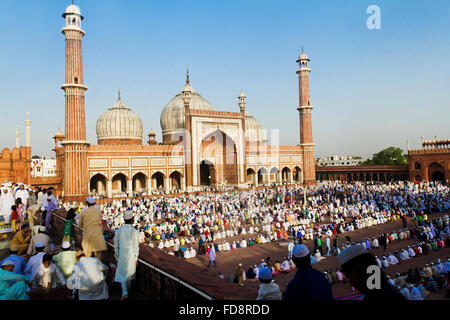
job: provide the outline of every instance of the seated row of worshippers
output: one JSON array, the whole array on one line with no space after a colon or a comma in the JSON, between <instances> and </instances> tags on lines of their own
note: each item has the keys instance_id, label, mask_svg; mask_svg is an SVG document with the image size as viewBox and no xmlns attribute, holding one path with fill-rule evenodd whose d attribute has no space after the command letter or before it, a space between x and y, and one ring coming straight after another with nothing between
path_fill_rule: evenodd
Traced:
<instances>
[{"instance_id":1,"label":"seated row of worshippers","mask_svg":"<svg viewBox=\"0 0 450 320\"><path fill-rule=\"evenodd\" d=\"M388 276L388 282L397 287L404 296L409 300L422 300L431 292L436 292L447 287L450 277L450 257L448 257L443 263L439 258L436 263L432 262L421 268L409 269L408 272L400 273L396 273L396 277L392 279ZM447 289L446 295L448 295L450 289Z\"/></svg>"},{"instance_id":2,"label":"seated row of worshippers","mask_svg":"<svg viewBox=\"0 0 450 320\"><path fill-rule=\"evenodd\" d=\"M270 256L265 259L262 259L259 263L249 266L247 270L244 274L244 280L249 279L259 279L259 271L263 268L269 268L273 274L281 273L279 272L285 273L289 272L291 269L295 269L296 267L292 259L288 259L288 257L284 257L280 260L276 260L274 263L270 260Z\"/></svg>"},{"instance_id":3,"label":"seated row of worshippers","mask_svg":"<svg viewBox=\"0 0 450 320\"><path fill-rule=\"evenodd\" d=\"M432 251L437 251L441 249L446 247L445 242L442 239L438 241L421 242L416 245L410 246L401 250L395 250L392 252L388 252L388 255L383 255L381 259L376 256L377 265L381 268L386 268L390 265L395 265L402 262L410 259L414 257L425 255ZM449 245L447 247L450 247L450 243Z\"/></svg>"}]
</instances>

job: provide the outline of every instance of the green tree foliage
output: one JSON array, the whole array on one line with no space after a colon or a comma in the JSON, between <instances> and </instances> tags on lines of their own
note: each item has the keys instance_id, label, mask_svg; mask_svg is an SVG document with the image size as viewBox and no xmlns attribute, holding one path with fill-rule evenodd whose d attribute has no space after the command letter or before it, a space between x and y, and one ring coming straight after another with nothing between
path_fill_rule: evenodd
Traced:
<instances>
[{"instance_id":1,"label":"green tree foliage","mask_svg":"<svg viewBox=\"0 0 450 320\"><path fill-rule=\"evenodd\" d=\"M367 160L362 163L362 165L390 165L407 164L407 156L404 154L402 149L393 147L389 147L373 155L373 158Z\"/></svg>"}]
</instances>

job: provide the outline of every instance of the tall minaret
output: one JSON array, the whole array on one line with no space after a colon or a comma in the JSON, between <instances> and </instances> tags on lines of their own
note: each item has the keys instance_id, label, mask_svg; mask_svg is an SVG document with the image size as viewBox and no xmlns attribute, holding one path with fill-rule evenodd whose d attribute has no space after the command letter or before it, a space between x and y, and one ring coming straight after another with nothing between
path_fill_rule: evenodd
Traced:
<instances>
[{"instance_id":1,"label":"tall minaret","mask_svg":"<svg viewBox=\"0 0 450 320\"><path fill-rule=\"evenodd\" d=\"M27 118L25 122L26 128L26 147L31 147L31 143L30 128L31 122L29 116L29 112L27 112Z\"/></svg>"},{"instance_id":2,"label":"tall minaret","mask_svg":"<svg viewBox=\"0 0 450 320\"><path fill-rule=\"evenodd\" d=\"M296 72L299 79L299 105L297 109L299 111L300 123L300 145L302 149L303 165L303 182L308 185L316 183L315 171L314 150L315 144L313 143L312 128L311 112L313 108L310 103L309 75L311 71L309 67L309 58L303 51L298 58L297 62L299 66L298 70Z\"/></svg>"},{"instance_id":3,"label":"tall minaret","mask_svg":"<svg viewBox=\"0 0 450 320\"><path fill-rule=\"evenodd\" d=\"M65 93L65 140L61 143L64 147L65 154L64 183L64 197L69 201L80 200L88 194L87 157L87 152L89 143L86 139L85 100L85 92L88 88L84 85L82 53L82 37L86 34L81 28L81 23L84 18L81 14L79 7L71 3L66 9L65 13L62 15L65 20L65 26L62 30L66 41L66 72L65 83L61 86Z\"/></svg>"},{"instance_id":4,"label":"tall minaret","mask_svg":"<svg viewBox=\"0 0 450 320\"><path fill-rule=\"evenodd\" d=\"M17 124L16 128L16 132L15 134L16 140L15 147L18 148L19 148L19 139L20 135L19 131L19 127Z\"/></svg>"}]
</instances>

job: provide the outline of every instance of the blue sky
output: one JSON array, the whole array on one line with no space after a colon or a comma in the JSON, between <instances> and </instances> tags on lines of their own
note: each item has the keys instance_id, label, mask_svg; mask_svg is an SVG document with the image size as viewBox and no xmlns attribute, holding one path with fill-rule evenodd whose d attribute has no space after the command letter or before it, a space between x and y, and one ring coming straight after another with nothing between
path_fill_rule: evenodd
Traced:
<instances>
[{"instance_id":1,"label":"blue sky","mask_svg":"<svg viewBox=\"0 0 450 320\"><path fill-rule=\"evenodd\" d=\"M145 137L151 128L157 132L157 139L161 141L160 116L163 107L183 88L187 64L190 69L192 86L218 110L238 111L237 97L242 88L248 98L247 111L258 119L267 130L279 129L281 145L294 145L299 142L298 87L295 62L302 46L311 59L311 103L313 107L313 130L317 156L342 155L358 155L368 157L386 147L395 146L406 149L406 138L410 139L412 148L420 147L420 136L450 138L450 0L421 1L390 0L294 1L287 0L273 1L221 1L75 0L84 15L83 28L86 32L83 44L85 83L89 88L86 97L87 132L90 143L96 143L95 123L98 117L115 103L119 87L125 104L131 107L143 120ZM25 119L27 110L31 113L33 154L53 156L51 138L60 126L64 130L64 92L59 88L64 81L64 38L61 32L64 22L61 16L70 0L1 0L0 35L3 44L0 51L0 105L3 120L0 130L0 148L14 146L16 124L20 126L21 144L25 144ZM381 30L368 30L366 8L373 3L381 8Z\"/></svg>"}]
</instances>

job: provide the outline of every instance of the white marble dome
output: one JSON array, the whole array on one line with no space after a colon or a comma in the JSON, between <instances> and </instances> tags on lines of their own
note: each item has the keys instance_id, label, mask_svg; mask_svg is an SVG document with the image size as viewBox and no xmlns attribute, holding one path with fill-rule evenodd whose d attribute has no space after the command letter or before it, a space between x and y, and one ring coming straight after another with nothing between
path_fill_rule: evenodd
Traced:
<instances>
[{"instance_id":1,"label":"white marble dome","mask_svg":"<svg viewBox=\"0 0 450 320\"><path fill-rule=\"evenodd\" d=\"M81 14L80 8L77 6L73 4L70 4L66 9L65 13L68 14Z\"/></svg>"},{"instance_id":2,"label":"white marble dome","mask_svg":"<svg viewBox=\"0 0 450 320\"><path fill-rule=\"evenodd\" d=\"M160 122L163 136L169 136L174 133L178 129L185 128L185 108L184 103L182 99L182 91L189 91L191 94L190 109L201 110L214 110L210 103L194 90L191 85L187 83L181 92L178 94L166 105L161 114Z\"/></svg>"},{"instance_id":3,"label":"white marble dome","mask_svg":"<svg viewBox=\"0 0 450 320\"><path fill-rule=\"evenodd\" d=\"M142 143L143 126L142 121L137 114L132 111L129 107L125 106L119 96L118 100L113 107L109 109L98 118L96 126L97 138L99 142L106 139L111 140L111 139L124 140L141 140Z\"/></svg>"},{"instance_id":4,"label":"white marble dome","mask_svg":"<svg viewBox=\"0 0 450 320\"><path fill-rule=\"evenodd\" d=\"M251 141L262 141L263 139L263 128L261 124L252 116L246 112L245 113L245 132L246 140Z\"/></svg>"}]
</instances>

